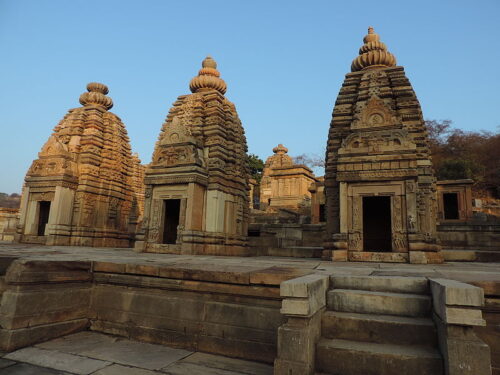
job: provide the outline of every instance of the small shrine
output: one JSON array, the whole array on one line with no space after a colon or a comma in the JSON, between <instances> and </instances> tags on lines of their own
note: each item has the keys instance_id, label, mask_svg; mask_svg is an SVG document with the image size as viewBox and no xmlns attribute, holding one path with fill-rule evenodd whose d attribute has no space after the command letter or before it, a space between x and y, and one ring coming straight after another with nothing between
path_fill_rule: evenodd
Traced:
<instances>
[{"instance_id":1,"label":"small shrine","mask_svg":"<svg viewBox=\"0 0 500 375\"><path fill-rule=\"evenodd\" d=\"M304 165L300 164L295 164L291 156L288 155L288 149L281 144L272 149L274 154L266 159L261 182L260 198L261 208L284 208L296 211L303 211L309 213L310 207L311 194L309 191L309 187L316 179L311 169Z\"/></svg>"}]
</instances>

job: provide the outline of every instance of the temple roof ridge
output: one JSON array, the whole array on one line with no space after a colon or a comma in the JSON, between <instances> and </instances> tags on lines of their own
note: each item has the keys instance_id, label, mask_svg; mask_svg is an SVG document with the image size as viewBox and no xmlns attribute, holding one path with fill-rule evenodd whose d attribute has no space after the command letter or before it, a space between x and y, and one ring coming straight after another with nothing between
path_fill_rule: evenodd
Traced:
<instances>
[{"instance_id":1,"label":"temple roof ridge","mask_svg":"<svg viewBox=\"0 0 500 375\"><path fill-rule=\"evenodd\" d=\"M211 89L219 91L220 93L224 95L227 89L225 81L220 78L220 73L217 69L217 64L215 60L208 54L202 63L202 67L199 71L197 76L192 79L189 86L192 93L196 93L197 92L211 90Z\"/></svg>"},{"instance_id":2,"label":"temple roof ridge","mask_svg":"<svg viewBox=\"0 0 500 375\"><path fill-rule=\"evenodd\" d=\"M394 55L387 51L387 47L380 39L379 35L374 32L374 28L370 26L368 29L368 33L363 39L364 45L359 50L359 55L353 61L351 67L351 72L359 71L372 68L391 67L396 65L396 59Z\"/></svg>"}]
</instances>

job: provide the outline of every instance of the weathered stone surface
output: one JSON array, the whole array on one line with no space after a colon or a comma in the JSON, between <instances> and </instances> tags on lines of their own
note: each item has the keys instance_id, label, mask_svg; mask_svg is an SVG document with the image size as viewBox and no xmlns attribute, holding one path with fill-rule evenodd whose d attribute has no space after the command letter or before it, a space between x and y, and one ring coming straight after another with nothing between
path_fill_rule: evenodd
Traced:
<instances>
[{"instance_id":1,"label":"weathered stone surface","mask_svg":"<svg viewBox=\"0 0 500 375\"><path fill-rule=\"evenodd\" d=\"M285 281L280 284L280 295L283 297L309 297L314 294L324 294L324 293L328 287L328 277L321 275L308 275Z\"/></svg>"},{"instance_id":2,"label":"weathered stone surface","mask_svg":"<svg viewBox=\"0 0 500 375\"><path fill-rule=\"evenodd\" d=\"M55 370L23 363L20 363L13 366L6 368L0 370L0 375L72 375L68 372Z\"/></svg>"},{"instance_id":3,"label":"weathered stone surface","mask_svg":"<svg viewBox=\"0 0 500 375\"><path fill-rule=\"evenodd\" d=\"M420 295L363 291L340 289L336 289L328 292L327 298L329 307L337 311L352 312L372 314L382 314L406 316L415 317L428 315L431 307L431 301L429 297Z\"/></svg>"},{"instance_id":4,"label":"weathered stone surface","mask_svg":"<svg viewBox=\"0 0 500 375\"><path fill-rule=\"evenodd\" d=\"M415 318L387 315L380 315L349 313L333 311L328 311L323 314L322 321L322 335L324 338L383 343L401 345L422 345L435 346L437 342L436 330L433 321L429 318Z\"/></svg>"},{"instance_id":5,"label":"weathered stone surface","mask_svg":"<svg viewBox=\"0 0 500 375\"><path fill-rule=\"evenodd\" d=\"M216 369L239 373L257 375L269 375L273 374L273 370L272 366L260 363L246 361L237 359L218 356L206 353L197 352L181 360L176 364L183 364L187 363L205 367L205 368ZM168 370L169 372L170 366L162 371Z\"/></svg>"},{"instance_id":6,"label":"weathered stone surface","mask_svg":"<svg viewBox=\"0 0 500 375\"><path fill-rule=\"evenodd\" d=\"M281 294L284 298L282 302L281 314L295 316L303 316L307 317L312 315L325 306L326 302L326 293L328 286L328 276L324 275L308 275L283 282L280 287Z\"/></svg>"},{"instance_id":7,"label":"weathered stone surface","mask_svg":"<svg viewBox=\"0 0 500 375\"><path fill-rule=\"evenodd\" d=\"M484 304L484 293L482 289L472 285L453 280L445 279L434 279L430 279L430 284L435 305L440 304L462 306L470 306L479 307Z\"/></svg>"},{"instance_id":8,"label":"weathered stone surface","mask_svg":"<svg viewBox=\"0 0 500 375\"><path fill-rule=\"evenodd\" d=\"M253 284L278 285L287 280L288 280L312 273L312 270L307 269L287 267L274 266L259 271L255 271L251 273L250 278L250 283Z\"/></svg>"},{"instance_id":9,"label":"weathered stone surface","mask_svg":"<svg viewBox=\"0 0 500 375\"><path fill-rule=\"evenodd\" d=\"M445 374L450 375L491 375L491 363L490 348L475 335L472 327L452 325L447 324L438 317L433 317L436 323L439 335L439 347L444 359Z\"/></svg>"},{"instance_id":10,"label":"weathered stone surface","mask_svg":"<svg viewBox=\"0 0 500 375\"><path fill-rule=\"evenodd\" d=\"M33 327L12 330L4 329L0 329L0 350L10 351L47 340L86 329L89 325L89 319L76 319L78 320L73 320L49 324Z\"/></svg>"},{"instance_id":11,"label":"weathered stone surface","mask_svg":"<svg viewBox=\"0 0 500 375\"><path fill-rule=\"evenodd\" d=\"M39 345L36 347L50 350L55 350L120 364L152 370L158 370L180 359L192 354L192 352L180 349L171 348L123 339L119 339L95 333L87 332L83 332L68 336Z\"/></svg>"},{"instance_id":12,"label":"weathered stone surface","mask_svg":"<svg viewBox=\"0 0 500 375\"><path fill-rule=\"evenodd\" d=\"M19 290L21 291L8 290L3 293L2 302L0 306L0 325L5 329L16 329L79 319L87 318L91 290L90 286L82 286L78 284L70 286L66 285L62 287L50 285L40 290L31 291L29 290Z\"/></svg>"},{"instance_id":13,"label":"weathered stone surface","mask_svg":"<svg viewBox=\"0 0 500 375\"><path fill-rule=\"evenodd\" d=\"M171 375L237 375L242 374L239 372L235 372L217 368L211 368L204 366L192 363L186 362L177 362L163 369L162 370L162 374Z\"/></svg>"},{"instance_id":14,"label":"weathered stone surface","mask_svg":"<svg viewBox=\"0 0 500 375\"><path fill-rule=\"evenodd\" d=\"M377 291L397 293L403 293L424 294L429 292L429 284L427 279L422 277L409 277L387 276L338 276L334 275L330 277L332 287L338 289L352 289L372 291Z\"/></svg>"},{"instance_id":15,"label":"weathered stone surface","mask_svg":"<svg viewBox=\"0 0 500 375\"><path fill-rule=\"evenodd\" d=\"M357 375L361 374L394 375L409 374L407 375L434 374L442 374L443 370L442 359L438 351L428 348L416 346L402 346L396 345L367 343L343 340L335 340L321 339L317 348L316 367L316 371L329 373L335 371L343 375Z\"/></svg>"},{"instance_id":16,"label":"weathered stone surface","mask_svg":"<svg viewBox=\"0 0 500 375\"><path fill-rule=\"evenodd\" d=\"M14 364L16 363L13 361L12 361L2 358L0 358L0 369L8 367Z\"/></svg>"},{"instance_id":17,"label":"weathered stone surface","mask_svg":"<svg viewBox=\"0 0 500 375\"><path fill-rule=\"evenodd\" d=\"M458 307L447 306L442 304L438 305L434 304L434 310L439 317L448 324L462 325L469 326L484 326L487 324L482 317L482 314L480 309Z\"/></svg>"},{"instance_id":18,"label":"weathered stone surface","mask_svg":"<svg viewBox=\"0 0 500 375\"><path fill-rule=\"evenodd\" d=\"M86 375L94 372L111 364L110 362L81 357L56 351L42 349L31 347L13 352L5 356L5 358L20 362L24 362L39 366L51 368L58 370L70 372L76 374Z\"/></svg>"},{"instance_id":19,"label":"weathered stone surface","mask_svg":"<svg viewBox=\"0 0 500 375\"><path fill-rule=\"evenodd\" d=\"M92 275L90 271L91 266L91 262L73 261L56 261L36 260L18 259L11 264L6 273L5 277L5 281L10 284L42 283L55 282L59 283L64 282L80 282L91 281Z\"/></svg>"},{"instance_id":20,"label":"weathered stone surface","mask_svg":"<svg viewBox=\"0 0 500 375\"><path fill-rule=\"evenodd\" d=\"M113 364L95 372L91 375L159 375L163 373L139 368L135 367L131 367Z\"/></svg>"}]
</instances>

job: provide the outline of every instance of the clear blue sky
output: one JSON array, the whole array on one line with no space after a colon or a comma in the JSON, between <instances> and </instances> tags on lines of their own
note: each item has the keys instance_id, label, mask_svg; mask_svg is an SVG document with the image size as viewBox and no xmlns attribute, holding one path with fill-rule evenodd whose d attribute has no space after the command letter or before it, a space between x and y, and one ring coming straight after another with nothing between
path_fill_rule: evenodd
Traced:
<instances>
[{"instance_id":1,"label":"clear blue sky","mask_svg":"<svg viewBox=\"0 0 500 375\"><path fill-rule=\"evenodd\" d=\"M160 128L171 105L178 95L189 93L188 82L199 70L202 59L209 53L217 60L222 77L228 84L227 98L235 103L246 132L249 151L265 159L277 143L283 143L292 155L307 153L323 155L333 105L345 74L349 72L352 59L357 55L368 26L372 25L405 70L420 100L425 119L452 119L455 126L463 129L496 131L499 124L500 44L500 0L402 1L253 1L233 0L223 1L27 0L0 0L0 109L1 146L0 192L20 192L25 173L54 127L70 108L79 106L78 99L88 82L95 81L106 83L115 104L112 111L121 117L127 128L133 148L145 163L149 162Z\"/></svg>"}]
</instances>

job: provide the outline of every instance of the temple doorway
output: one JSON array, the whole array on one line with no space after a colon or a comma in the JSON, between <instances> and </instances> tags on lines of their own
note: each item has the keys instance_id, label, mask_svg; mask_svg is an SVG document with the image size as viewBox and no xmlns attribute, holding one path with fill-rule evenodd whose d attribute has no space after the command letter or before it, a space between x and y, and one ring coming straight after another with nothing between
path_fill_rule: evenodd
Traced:
<instances>
[{"instance_id":1,"label":"temple doorway","mask_svg":"<svg viewBox=\"0 0 500 375\"><path fill-rule=\"evenodd\" d=\"M40 236L44 236L47 223L48 223L50 210L51 202L49 201L40 201L39 204L39 211L38 222L37 235Z\"/></svg>"},{"instance_id":2,"label":"temple doorway","mask_svg":"<svg viewBox=\"0 0 500 375\"><path fill-rule=\"evenodd\" d=\"M164 215L163 242L165 244L175 244L177 239L177 229L179 224L180 210L180 199L168 199L164 201L164 208L165 206Z\"/></svg>"},{"instance_id":3,"label":"temple doorway","mask_svg":"<svg viewBox=\"0 0 500 375\"><path fill-rule=\"evenodd\" d=\"M459 219L459 215L458 194L456 193L444 193L443 196L444 218L444 219L449 220L457 220Z\"/></svg>"},{"instance_id":4,"label":"temple doorway","mask_svg":"<svg viewBox=\"0 0 500 375\"><path fill-rule=\"evenodd\" d=\"M391 198L388 196L371 196L367 197L363 197L363 250L369 252L374 251L381 252L392 251L391 228Z\"/></svg>"}]
</instances>

